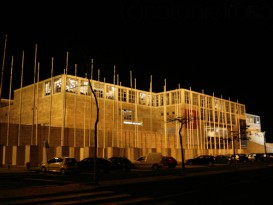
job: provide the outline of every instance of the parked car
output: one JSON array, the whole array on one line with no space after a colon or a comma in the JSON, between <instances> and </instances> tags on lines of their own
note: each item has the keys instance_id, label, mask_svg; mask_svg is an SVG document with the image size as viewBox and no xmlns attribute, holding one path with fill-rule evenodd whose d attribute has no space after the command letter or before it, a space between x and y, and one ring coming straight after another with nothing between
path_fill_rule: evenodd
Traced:
<instances>
[{"instance_id":1,"label":"parked car","mask_svg":"<svg viewBox=\"0 0 273 205\"><path fill-rule=\"evenodd\" d=\"M266 159L266 154L264 153L255 153L255 161L261 162L259 161L265 161Z\"/></svg>"},{"instance_id":2,"label":"parked car","mask_svg":"<svg viewBox=\"0 0 273 205\"><path fill-rule=\"evenodd\" d=\"M65 175L66 173L77 172L79 171L79 169L76 158L70 157L53 157L46 162L41 164L41 171L45 173L46 172L55 172Z\"/></svg>"},{"instance_id":3,"label":"parked car","mask_svg":"<svg viewBox=\"0 0 273 205\"><path fill-rule=\"evenodd\" d=\"M215 156L215 158L214 163L217 164L230 164L232 161L232 159L230 155L219 155Z\"/></svg>"},{"instance_id":4,"label":"parked car","mask_svg":"<svg viewBox=\"0 0 273 205\"><path fill-rule=\"evenodd\" d=\"M113 156L115 157L110 157L109 160L115 165L115 169L123 170L126 171L130 171L134 166L133 164L128 158L120 156Z\"/></svg>"},{"instance_id":5,"label":"parked car","mask_svg":"<svg viewBox=\"0 0 273 205\"><path fill-rule=\"evenodd\" d=\"M185 164L188 165L210 165L212 166L215 162L215 157L210 155L202 155L198 156L198 157L186 160Z\"/></svg>"},{"instance_id":6,"label":"parked car","mask_svg":"<svg viewBox=\"0 0 273 205\"><path fill-rule=\"evenodd\" d=\"M248 161L251 162L257 161L256 160L256 154L254 153L250 153L246 155L248 157Z\"/></svg>"},{"instance_id":7,"label":"parked car","mask_svg":"<svg viewBox=\"0 0 273 205\"><path fill-rule=\"evenodd\" d=\"M97 158L96 164L97 168L97 172L103 172L105 173L111 171L115 169L115 165L109 160L104 158L98 157ZM94 172L95 158L93 157L87 157L78 162L78 165L81 172Z\"/></svg>"},{"instance_id":8,"label":"parked car","mask_svg":"<svg viewBox=\"0 0 273 205\"><path fill-rule=\"evenodd\" d=\"M170 156L163 156L162 162L164 167L165 166L166 166L170 168L175 168L177 165L177 161L174 157Z\"/></svg>"},{"instance_id":9,"label":"parked car","mask_svg":"<svg viewBox=\"0 0 273 205\"><path fill-rule=\"evenodd\" d=\"M245 154L235 154L236 163L237 162L248 162L249 160L248 161L248 156ZM231 158L233 162L234 160L234 155L231 155Z\"/></svg>"},{"instance_id":10,"label":"parked car","mask_svg":"<svg viewBox=\"0 0 273 205\"><path fill-rule=\"evenodd\" d=\"M155 152L151 152L147 154L147 155L139 157L138 159L132 161L133 164L135 168L136 168L152 169L157 170L164 166L163 165L162 159L163 159L162 153Z\"/></svg>"}]
</instances>

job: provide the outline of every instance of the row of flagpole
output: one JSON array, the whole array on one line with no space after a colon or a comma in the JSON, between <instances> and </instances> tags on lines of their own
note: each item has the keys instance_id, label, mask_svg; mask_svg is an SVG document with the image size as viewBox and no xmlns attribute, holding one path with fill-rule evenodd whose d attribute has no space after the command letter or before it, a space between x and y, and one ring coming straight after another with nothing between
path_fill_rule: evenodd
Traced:
<instances>
[{"instance_id":1,"label":"row of flagpole","mask_svg":"<svg viewBox=\"0 0 273 205\"><path fill-rule=\"evenodd\" d=\"M38 107L38 94L39 72L40 66L39 61L37 64L37 44L35 44L34 70L33 87L33 103L32 110L33 108L32 119L31 142L32 145L38 143L38 138L37 140L38 132L37 134L38 129L37 125L38 121L38 115L37 111ZM9 143L9 129L10 113L10 109L12 82L13 62L14 60L12 55L11 64L9 96L8 118L7 135L7 146ZM64 145L64 129L66 125L66 93L64 90L63 119L61 145ZM7 36L6 34L4 49L2 65L1 82L0 101L2 98L3 78L4 72L7 40ZM52 77L53 79L53 59L52 57L51 74L51 79L50 114L48 143L50 139L51 115L53 86ZM20 95L19 122L18 141L18 145L20 145L21 135L20 137L21 123L21 119L22 97L22 88ZM23 88L23 82L24 60L24 50L22 53L21 79L20 87ZM166 106L165 97L166 91L166 81L165 79L164 90L164 121L166 121ZM138 121L137 102L137 97L135 92L135 99L134 103L135 107L135 112L134 120ZM193 145L192 136L193 134L190 128L188 135L188 146ZM167 147L167 125L164 125L165 147ZM114 76L113 80L114 86L114 91L115 93L116 77L116 68L114 65ZM138 128L135 124L135 145L137 145ZM68 52L67 52L65 72L66 76L68 72ZM93 58L91 61L91 81L93 78ZM119 97L115 95L113 102L113 113L118 112L118 108L115 112L115 97ZM130 85L132 90L132 74L130 71ZM152 93L152 77L151 75L150 86L150 93ZM214 117L213 126L215 132L216 127L215 117ZM77 65L75 65L75 75L77 78ZM216 133L214 133L214 143L216 146ZM193 100L191 99L190 111L192 112L192 106ZM76 141L76 133L74 130L74 144ZM133 84L136 90L136 78ZM34 126L36 123L36 131L34 135ZM208 120L210 123L210 115L208 115ZM219 126L219 115L217 124L219 128ZM212 111L214 116L215 115L214 108ZM152 96L150 96L151 103L152 105ZM214 103L214 92L212 98ZM115 123L113 117L113 128ZM192 123L190 123L190 127L193 127ZM115 128L117 133L118 127ZM231 122L233 118L230 116ZM37 82L35 81L37 76ZM238 121L238 115L236 119ZM90 144L90 138L89 140L89 146ZM34 91L36 87L36 92ZM198 144L201 142L197 142ZM104 137L105 139L105 132ZM98 76L99 79L99 73ZM85 113L84 116L85 119ZM75 129L75 123L74 126Z\"/></svg>"}]
</instances>

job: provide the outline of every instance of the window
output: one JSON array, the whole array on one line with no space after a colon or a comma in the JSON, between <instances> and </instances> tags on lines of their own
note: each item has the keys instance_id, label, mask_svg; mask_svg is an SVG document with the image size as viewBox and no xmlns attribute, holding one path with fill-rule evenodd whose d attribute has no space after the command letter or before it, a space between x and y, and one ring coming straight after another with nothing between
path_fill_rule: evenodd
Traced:
<instances>
[{"instance_id":1,"label":"window","mask_svg":"<svg viewBox=\"0 0 273 205\"><path fill-rule=\"evenodd\" d=\"M66 91L68 92L77 93L78 91L78 80L74 78L67 78L66 85Z\"/></svg>"},{"instance_id":2,"label":"window","mask_svg":"<svg viewBox=\"0 0 273 205\"><path fill-rule=\"evenodd\" d=\"M193 96L192 95L193 99L193 105L198 105L199 104L198 101L198 94L194 93L192 94Z\"/></svg>"},{"instance_id":3,"label":"window","mask_svg":"<svg viewBox=\"0 0 273 205\"><path fill-rule=\"evenodd\" d=\"M118 100L121 101L126 102L127 90L125 89L119 88L118 91Z\"/></svg>"},{"instance_id":4,"label":"window","mask_svg":"<svg viewBox=\"0 0 273 205\"><path fill-rule=\"evenodd\" d=\"M185 92L185 102L186 104L190 104L190 93L186 91Z\"/></svg>"},{"instance_id":5,"label":"window","mask_svg":"<svg viewBox=\"0 0 273 205\"><path fill-rule=\"evenodd\" d=\"M115 87L113 86L109 86L109 84L106 88L106 98L109 99L113 99L114 101L115 97Z\"/></svg>"},{"instance_id":6,"label":"window","mask_svg":"<svg viewBox=\"0 0 273 205\"><path fill-rule=\"evenodd\" d=\"M124 110L126 109L122 110L123 119L126 120L127 120L131 121L132 119L132 111L130 110Z\"/></svg>"},{"instance_id":7,"label":"window","mask_svg":"<svg viewBox=\"0 0 273 205\"><path fill-rule=\"evenodd\" d=\"M135 103L135 91L129 90L129 102L131 103Z\"/></svg>"},{"instance_id":8,"label":"window","mask_svg":"<svg viewBox=\"0 0 273 205\"><path fill-rule=\"evenodd\" d=\"M207 97L207 108L212 108L212 97Z\"/></svg>"},{"instance_id":9,"label":"window","mask_svg":"<svg viewBox=\"0 0 273 205\"><path fill-rule=\"evenodd\" d=\"M146 104L146 94L142 92L140 92L139 95L139 104L144 105Z\"/></svg>"},{"instance_id":10,"label":"window","mask_svg":"<svg viewBox=\"0 0 273 205\"><path fill-rule=\"evenodd\" d=\"M81 84L80 89L80 94L88 95L89 93L88 94L89 88L89 82L85 80L82 80L80 86ZM90 91L91 93L91 90Z\"/></svg>"},{"instance_id":11,"label":"window","mask_svg":"<svg viewBox=\"0 0 273 205\"><path fill-rule=\"evenodd\" d=\"M46 83L45 81L45 87L44 92L45 90L45 95L50 95L51 93L51 81L47 81Z\"/></svg>"},{"instance_id":12,"label":"window","mask_svg":"<svg viewBox=\"0 0 273 205\"><path fill-rule=\"evenodd\" d=\"M226 112L230 112L230 109L229 102L225 102L225 106Z\"/></svg>"},{"instance_id":13,"label":"window","mask_svg":"<svg viewBox=\"0 0 273 205\"><path fill-rule=\"evenodd\" d=\"M205 107L205 96L200 95L200 101L201 107Z\"/></svg>"},{"instance_id":14,"label":"window","mask_svg":"<svg viewBox=\"0 0 273 205\"><path fill-rule=\"evenodd\" d=\"M103 98L104 88L103 84L98 83L94 83L94 88L93 89L95 93L98 98Z\"/></svg>"},{"instance_id":15,"label":"window","mask_svg":"<svg viewBox=\"0 0 273 205\"><path fill-rule=\"evenodd\" d=\"M62 83L62 79L61 78L58 78L54 79L54 93L56 93L61 92Z\"/></svg>"},{"instance_id":16,"label":"window","mask_svg":"<svg viewBox=\"0 0 273 205\"><path fill-rule=\"evenodd\" d=\"M172 99L171 103L173 104L176 104L180 103L179 92L172 92L171 95L171 101Z\"/></svg>"}]
</instances>

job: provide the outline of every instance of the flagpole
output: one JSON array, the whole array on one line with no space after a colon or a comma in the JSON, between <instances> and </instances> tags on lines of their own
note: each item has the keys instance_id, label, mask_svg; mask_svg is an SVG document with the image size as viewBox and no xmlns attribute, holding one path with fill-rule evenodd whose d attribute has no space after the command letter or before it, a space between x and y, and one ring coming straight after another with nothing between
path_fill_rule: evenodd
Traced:
<instances>
[{"instance_id":1,"label":"flagpole","mask_svg":"<svg viewBox=\"0 0 273 205\"><path fill-rule=\"evenodd\" d=\"M19 115L19 121L18 136L18 146L20 146L21 132L21 119L22 115L21 117L22 103L22 94L23 80L23 76L24 60L24 52L23 50L22 55L21 71L21 80L20 89L21 87L20 92L20 100Z\"/></svg>"},{"instance_id":2,"label":"flagpole","mask_svg":"<svg viewBox=\"0 0 273 205\"><path fill-rule=\"evenodd\" d=\"M116 72L116 67L114 64L114 68L113 83L114 87L113 92L113 123L112 125L114 130L115 125L115 116L114 118L115 114L115 99L116 91L115 93L116 85L115 87L116 81L115 83L116 76L115 78ZM112 138L112 145L114 148L114 136ZM113 129L112 132L113 136L114 135L114 131Z\"/></svg>"},{"instance_id":3,"label":"flagpole","mask_svg":"<svg viewBox=\"0 0 273 205\"><path fill-rule=\"evenodd\" d=\"M167 122L166 124L167 120L167 116L166 105L166 99L167 101L166 97L167 99L166 92L166 79L164 79L164 87L163 102L164 118L164 139L165 143L164 144L166 149L168 147L167 134Z\"/></svg>"},{"instance_id":4,"label":"flagpole","mask_svg":"<svg viewBox=\"0 0 273 205\"><path fill-rule=\"evenodd\" d=\"M53 83L54 83L53 80L53 65L54 59L52 56L51 61L51 81L50 90L51 88L50 95L50 114L49 123L49 127L48 138L47 143L50 144L51 128L51 121L52 105L52 98L54 86Z\"/></svg>"},{"instance_id":5,"label":"flagpole","mask_svg":"<svg viewBox=\"0 0 273 205\"><path fill-rule=\"evenodd\" d=\"M137 107L138 96L137 98L138 95L134 96L136 97L135 100L135 122L138 122L138 118ZM134 127L135 125L135 147L137 147L137 143L138 131L136 123L135 123ZM134 78L135 93L135 94L138 93L136 89L136 78Z\"/></svg>"},{"instance_id":6,"label":"flagpole","mask_svg":"<svg viewBox=\"0 0 273 205\"><path fill-rule=\"evenodd\" d=\"M76 114L77 100L77 94L79 93L75 93L74 98L74 144L73 142L74 146L75 148L76 146ZM75 76L77 79L77 64L75 64Z\"/></svg>"},{"instance_id":7,"label":"flagpole","mask_svg":"<svg viewBox=\"0 0 273 205\"><path fill-rule=\"evenodd\" d=\"M36 68L37 52L37 44L35 44L35 51L34 66L34 72L33 87L33 98L32 113L32 125L31 140L31 145L33 145L34 135L34 126L35 110L35 91L36 75Z\"/></svg>"},{"instance_id":8,"label":"flagpole","mask_svg":"<svg viewBox=\"0 0 273 205\"><path fill-rule=\"evenodd\" d=\"M2 94L3 80L4 72L5 58L6 49L7 39L7 35L6 33L5 38L4 50L3 54L2 65L1 78L0 93L0 107L2 107L1 104Z\"/></svg>"},{"instance_id":9,"label":"flagpole","mask_svg":"<svg viewBox=\"0 0 273 205\"><path fill-rule=\"evenodd\" d=\"M13 62L13 55L12 57L11 64L10 79L9 94L9 99L8 114L8 119L7 134L7 147L9 144L9 133L10 117L10 110L11 98L12 82L12 78Z\"/></svg>"},{"instance_id":10,"label":"flagpole","mask_svg":"<svg viewBox=\"0 0 273 205\"><path fill-rule=\"evenodd\" d=\"M38 97L38 92L39 76L40 68L40 64L38 61L37 74L37 81L36 85L37 93L36 98L37 100L36 105L37 103L36 107L36 111L35 109L36 115L36 145L38 145L38 108L39 104Z\"/></svg>"},{"instance_id":11,"label":"flagpole","mask_svg":"<svg viewBox=\"0 0 273 205\"><path fill-rule=\"evenodd\" d=\"M151 133L153 129L152 123L153 125L152 121L153 123L152 119L153 117L152 110L153 103L152 88L152 74L150 77L150 129Z\"/></svg>"},{"instance_id":12,"label":"flagpole","mask_svg":"<svg viewBox=\"0 0 273 205\"><path fill-rule=\"evenodd\" d=\"M90 113L89 118L90 116L89 131L88 135L89 141L89 146L91 146L91 142L90 138L91 139L92 123L92 93L90 93L90 99L89 97L90 101ZM91 81L93 81L93 73L94 63L93 59L91 59Z\"/></svg>"},{"instance_id":13,"label":"flagpole","mask_svg":"<svg viewBox=\"0 0 273 205\"><path fill-rule=\"evenodd\" d=\"M91 80L93 80L93 59L91 59Z\"/></svg>"},{"instance_id":14,"label":"flagpole","mask_svg":"<svg viewBox=\"0 0 273 205\"><path fill-rule=\"evenodd\" d=\"M61 146L64 146L65 144L64 140L65 138L65 134L66 118L66 90L67 80L68 68L68 64L69 52L66 52L66 59L65 76L65 81L63 86L64 90L62 91L63 93L63 120L62 125L61 142Z\"/></svg>"}]
</instances>

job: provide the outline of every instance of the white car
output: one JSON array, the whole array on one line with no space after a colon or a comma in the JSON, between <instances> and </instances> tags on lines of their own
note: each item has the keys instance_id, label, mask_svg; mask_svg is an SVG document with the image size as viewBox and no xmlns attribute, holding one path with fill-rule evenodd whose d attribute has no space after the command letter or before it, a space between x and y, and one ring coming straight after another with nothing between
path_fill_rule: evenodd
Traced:
<instances>
[{"instance_id":1,"label":"white car","mask_svg":"<svg viewBox=\"0 0 273 205\"><path fill-rule=\"evenodd\" d=\"M134 168L146 168L151 169L149 168L156 170L161 169L159 168L163 167L163 158L162 153L155 152L151 152L144 156L142 156L137 159L132 161Z\"/></svg>"},{"instance_id":2,"label":"white car","mask_svg":"<svg viewBox=\"0 0 273 205\"><path fill-rule=\"evenodd\" d=\"M50 159L45 163L42 163L41 167L41 171L45 173L46 172L56 172L62 174L60 175L64 175L69 172L78 172L79 170L78 164L76 159L72 157L54 157Z\"/></svg>"}]
</instances>

